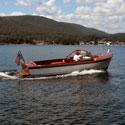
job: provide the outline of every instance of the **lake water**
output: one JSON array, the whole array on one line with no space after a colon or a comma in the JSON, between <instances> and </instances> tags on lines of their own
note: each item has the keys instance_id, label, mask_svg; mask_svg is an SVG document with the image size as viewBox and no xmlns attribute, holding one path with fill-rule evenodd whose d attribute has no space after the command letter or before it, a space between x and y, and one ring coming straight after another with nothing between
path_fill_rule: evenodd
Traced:
<instances>
[{"instance_id":1,"label":"lake water","mask_svg":"<svg viewBox=\"0 0 125 125\"><path fill-rule=\"evenodd\" d=\"M76 49L84 48L89 50L96 54L98 53L102 54L106 52L109 46L76 46L50 45L45 46L23 45L10 45L8 46L4 45L0 47L0 125L41 125L45 124L50 125L98 125L121 125L125 124L125 54L125 46L110 46L111 49L114 54L111 63L107 72L99 70L93 70L93 69L80 72L74 72L70 74L48 77L23 78L19 78L16 74L16 67L15 60L18 50L21 50L24 56L25 60L31 60L48 59L53 58L64 57L72 51Z\"/></svg>"}]
</instances>

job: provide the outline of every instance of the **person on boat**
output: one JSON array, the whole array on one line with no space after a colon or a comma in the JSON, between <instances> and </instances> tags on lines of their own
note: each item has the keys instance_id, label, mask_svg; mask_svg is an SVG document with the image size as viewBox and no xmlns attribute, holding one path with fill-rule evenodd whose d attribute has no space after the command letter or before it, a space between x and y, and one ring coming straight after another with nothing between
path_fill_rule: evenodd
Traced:
<instances>
[{"instance_id":1,"label":"person on boat","mask_svg":"<svg viewBox=\"0 0 125 125\"><path fill-rule=\"evenodd\" d=\"M73 60L78 62L79 61L83 58L83 56L79 54L81 53L78 51L76 51L74 56L73 59Z\"/></svg>"}]
</instances>

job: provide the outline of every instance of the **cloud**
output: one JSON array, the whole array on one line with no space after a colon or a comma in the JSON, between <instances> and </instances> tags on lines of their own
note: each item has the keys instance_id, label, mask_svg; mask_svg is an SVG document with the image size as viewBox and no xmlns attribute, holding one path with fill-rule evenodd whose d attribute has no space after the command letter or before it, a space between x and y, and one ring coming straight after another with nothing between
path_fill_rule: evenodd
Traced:
<instances>
[{"instance_id":1,"label":"cloud","mask_svg":"<svg viewBox=\"0 0 125 125\"><path fill-rule=\"evenodd\" d=\"M24 0L26 1L22 0L17 0L16 5L20 6L18 5L23 6L29 6L33 5L35 7L34 12L35 13L38 15L42 15L47 17L49 17L47 16L52 17L52 15L55 15L61 13L61 10L59 9L57 9L57 7L55 3L55 0L47 0L49 1L41 0Z\"/></svg>"},{"instance_id":2,"label":"cloud","mask_svg":"<svg viewBox=\"0 0 125 125\"><path fill-rule=\"evenodd\" d=\"M64 3L68 3L72 0L63 0Z\"/></svg>"},{"instance_id":3,"label":"cloud","mask_svg":"<svg viewBox=\"0 0 125 125\"><path fill-rule=\"evenodd\" d=\"M37 6L36 8L36 12L40 13L38 14L47 15L52 15L56 14L57 9L56 11L56 9L55 0L50 0L47 2L42 2L42 4Z\"/></svg>"},{"instance_id":4,"label":"cloud","mask_svg":"<svg viewBox=\"0 0 125 125\"><path fill-rule=\"evenodd\" d=\"M25 15L27 14L17 11L10 13L9 16L16 16Z\"/></svg>"},{"instance_id":5,"label":"cloud","mask_svg":"<svg viewBox=\"0 0 125 125\"><path fill-rule=\"evenodd\" d=\"M81 3L92 3L103 2L105 0L75 0L76 2Z\"/></svg>"},{"instance_id":6,"label":"cloud","mask_svg":"<svg viewBox=\"0 0 125 125\"><path fill-rule=\"evenodd\" d=\"M61 9L57 8L56 3L55 5L55 0L48 0L48 2L43 2L40 4L36 6L36 10L35 11L41 15L48 17L49 15L49 17L52 16L50 17L58 15L62 13Z\"/></svg>"},{"instance_id":7,"label":"cloud","mask_svg":"<svg viewBox=\"0 0 125 125\"><path fill-rule=\"evenodd\" d=\"M80 14L89 13L91 10L91 8L83 6L80 6L76 8L75 13Z\"/></svg>"},{"instance_id":8,"label":"cloud","mask_svg":"<svg viewBox=\"0 0 125 125\"><path fill-rule=\"evenodd\" d=\"M19 5L24 6L28 6L28 3L23 0L17 0L16 5L18 6Z\"/></svg>"},{"instance_id":9,"label":"cloud","mask_svg":"<svg viewBox=\"0 0 125 125\"><path fill-rule=\"evenodd\" d=\"M25 15L27 14L17 11L9 13L8 14L4 13L0 13L0 16L16 16Z\"/></svg>"},{"instance_id":10,"label":"cloud","mask_svg":"<svg viewBox=\"0 0 125 125\"><path fill-rule=\"evenodd\" d=\"M36 10L39 14L48 15L52 15L56 14L56 7L55 6L47 8L46 6L38 6L36 9Z\"/></svg>"},{"instance_id":11,"label":"cloud","mask_svg":"<svg viewBox=\"0 0 125 125\"><path fill-rule=\"evenodd\" d=\"M4 13L0 13L0 16L6 16L6 14Z\"/></svg>"},{"instance_id":12,"label":"cloud","mask_svg":"<svg viewBox=\"0 0 125 125\"><path fill-rule=\"evenodd\" d=\"M83 25L83 26L95 28L109 33L115 33L121 31L121 32L125 32L125 26L124 28L125 22L125 9L124 11L125 5L125 1L123 0L108 0L104 2L104 0L93 0L95 1L91 0L74 0L77 2L82 2L80 3L89 2L93 2L93 3L90 4L94 4L94 7L87 6L83 5L79 6L75 9L73 13L67 14L62 14L56 18L60 21L65 21L69 22L76 23Z\"/></svg>"}]
</instances>

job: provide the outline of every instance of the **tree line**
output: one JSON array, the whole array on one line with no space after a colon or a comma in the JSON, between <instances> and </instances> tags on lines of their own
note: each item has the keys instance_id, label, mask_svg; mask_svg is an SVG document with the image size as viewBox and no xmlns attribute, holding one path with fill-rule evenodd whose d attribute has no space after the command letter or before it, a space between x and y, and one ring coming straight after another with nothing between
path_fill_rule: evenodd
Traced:
<instances>
[{"instance_id":1,"label":"tree line","mask_svg":"<svg viewBox=\"0 0 125 125\"><path fill-rule=\"evenodd\" d=\"M80 36L69 35L61 34L53 35L55 34L24 34L26 35L20 34L22 35L16 34L3 34L1 35L0 33L0 44L54 44L71 45L79 45L82 41L85 45L86 44L91 41L95 42L94 43L94 44L98 44L98 40L99 41L103 39L105 39L105 41L109 41L114 43L115 44L117 42L124 42L125 44L125 34L121 34L109 35L105 37L98 36L94 35Z\"/></svg>"}]
</instances>

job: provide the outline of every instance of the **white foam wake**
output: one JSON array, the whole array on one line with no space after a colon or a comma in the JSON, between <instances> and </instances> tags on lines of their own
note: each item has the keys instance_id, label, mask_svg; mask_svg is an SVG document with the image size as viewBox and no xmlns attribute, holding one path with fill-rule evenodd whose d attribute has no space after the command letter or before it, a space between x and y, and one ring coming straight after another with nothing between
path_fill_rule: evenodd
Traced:
<instances>
[{"instance_id":1,"label":"white foam wake","mask_svg":"<svg viewBox=\"0 0 125 125\"><path fill-rule=\"evenodd\" d=\"M105 72L102 70L96 70L92 69L90 70L84 70L80 72L79 71L75 71L67 75L75 76L79 75L83 75L92 74Z\"/></svg>"},{"instance_id":2,"label":"white foam wake","mask_svg":"<svg viewBox=\"0 0 125 125\"><path fill-rule=\"evenodd\" d=\"M35 80L50 79L59 78L72 76L83 75L91 74L89 75L97 73L102 73L105 71L101 70L96 70L92 69L90 70L84 70L80 72L79 71L75 71L71 73L63 75L49 76L45 77L41 76L43 77L39 77L35 76L37 77L34 77L30 76L32 77L21 78L15 75L10 75L11 72L0 72L0 78L2 78L4 80L8 80L8 79L12 80L16 80L20 79L21 80Z\"/></svg>"},{"instance_id":3,"label":"white foam wake","mask_svg":"<svg viewBox=\"0 0 125 125\"><path fill-rule=\"evenodd\" d=\"M8 75L10 74L7 72L0 72L0 77L8 79L17 79L17 77L15 76Z\"/></svg>"}]
</instances>

